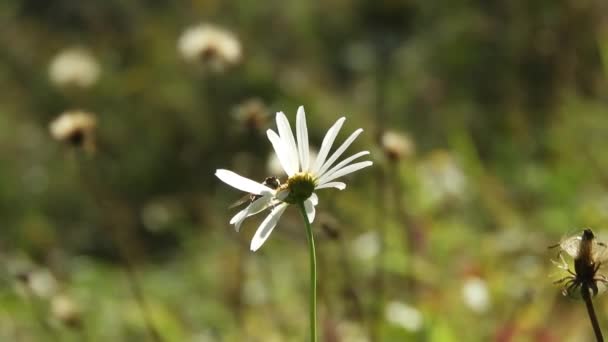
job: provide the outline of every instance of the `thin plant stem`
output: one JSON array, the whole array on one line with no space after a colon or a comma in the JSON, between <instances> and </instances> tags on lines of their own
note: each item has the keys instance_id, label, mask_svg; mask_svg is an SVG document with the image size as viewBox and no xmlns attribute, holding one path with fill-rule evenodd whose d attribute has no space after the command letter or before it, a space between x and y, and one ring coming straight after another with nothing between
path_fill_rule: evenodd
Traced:
<instances>
[{"instance_id":1,"label":"thin plant stem","mask_svg":"<svg viewBox=\"0 0 608 342\"><path fill-rule=\"evenodd\" d=\"M595 335L598 342L602 342L604 341L602 333L595 312L593 305L592 300L589 289L589 287L587 284L583 284L581 288L581 292L583 299L585 302L588 313L593 329Z\"/></svg>"},{"instance_id":2,"label":"thin plant stem","mask_svg":"<svg viewBox=\"0 0 608 342\"><path fill-rule=\"evenodd\" d=\"M317 342L316 306L317 294L317 267L314 237L311 226L307 216L303 202L299 202L299 208L306 226L307 238L309 247L310 265L310 309L310 342Z\"/></svg>"},{"instance_id":3,"label":"thin plant stem","mask_svg":"<svg viewBox=\"0 0 608 342\"><path fill-rule=\"evenodd\" d=\"M117 229L115 223L111 222L108 230L121 260L121 265L125 274L131 292L141 312L145 328L151 340L155 342L162 342L163 340L160 335L153 322L142 286L138 278L134 264L134 253L131 246L124 239L121 231ZM112 211L108 203L111 196L105 194L103 185L101 183L100 176L94 171L90 177L86 170L88 165L82 156L78 155L78 164L80 175L85 187L89 192L101 211Z\"/></svg>"}]
</instances>

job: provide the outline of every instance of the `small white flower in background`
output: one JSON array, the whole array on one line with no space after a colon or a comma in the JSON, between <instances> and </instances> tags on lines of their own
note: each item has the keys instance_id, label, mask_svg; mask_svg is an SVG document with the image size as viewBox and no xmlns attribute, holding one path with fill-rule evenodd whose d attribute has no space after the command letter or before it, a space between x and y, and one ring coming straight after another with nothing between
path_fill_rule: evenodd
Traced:
<instances>
[{"instance_id":1,"label":"small white flower in background","mask_svg":"<svg viewBox=\"0 0 608 342\"><path fill-rule=\"evenodd\" d=\"M51 299L51 311L54 317L66 325L75 328L81 326L81 311L79 307L74 300L70 297L64 294L60 294L55 296Z\"/></svg>"},{"instance_id":2,"label":"small white flower in background","mask_svg":"<svg viewBox=\"0 0 608 342\"><path fill-rule=\"evenodd\" d=\"M418 171L421 181L424 193L431 203L439 203L451 199L463 199L466 195L466 190L467 180L464 172L456 159L450 153L440 150L434 152L423 162Z\"/></svg>"},{"instance_id":3,"label":"small white flower in background","mask_svg":"<svg viewBox=\"0 0 608 342\"><path fill-rule=\"evenodd\" d=\"M372 260L377 256L380 251L380 237L376 231L369 231L358 236L352 243L352 248L354 255L363 260Z\"/></svg>"},{"instance_id":4,"label":"small white flower in background","mask_svg":"<svg viewBox=\"0 0 608 342\"><path fill-rule=\"evenodd\" d=\"M241 176L229 170L219 169L215 173L218 178L229 185L240 190L259 196L245 208L236 214L230 221L238 231L243 221L248 217L271 207L271 212L261 224L252 239L250 248L253 252L259 249L269 236L288 205L303 202L310 223L315 219L315 207L318 203L318 198L314 191L327 188L346 189L346 183L334 181L346 175L372 165L371 161L352 163L356 159L369 154L369 151L363 151L355 154L335 164L337 160L352 143L363 130L359 129L352 133L341 146L329 155L330 150L346 118L341 118L329 129L324 138L319 152L315 159L311 157L304 109L301 105L297 110L296 127L296 137L294 137L288 120L282 112L276 113L276 121L278 129L278 134L271 129L267 130L267 135L273 147L280 164L288 177L287 181L275 189Z\"/></svg>"},{"instance_id":5,"label":"small white flower in background","mask_svg":"<svg viewBox=\"0 0 608 342\"><path fill-rule=\"evenodd\" d=\"M466 305L472 310L477 313L484 313L489 309L490 305L490 297L488 289L486 282L482 279L477 277L469 277L464 283L462 289L462 293L463 299Z\"/></svg>"},{"instance_id":6,"label":"small white flower in background","mask_svg":"<svg viewBox=\"0 0 608 342\"><path fill-rule=\"evenodd\" d=\"M15 275L19 281L17 284L17 290L22 294L26 296L33 295L40 298L49 299L57 293L58 289L58 284L56 279L52 273L48 269L42 268L31 269L33 270L20 271Z\"/></svg>"},{"instance_id":7,"label":"small white flower in background","mask_svg":"<svg viewBox=\"0 0 608 342\"><path fill-rule=\"evenodd\" d=\"M95 132L97 125L96 117L94 114L80 110L71 110L63 113L50 123L49 128L52 137L57 140L71 145L75 147L82 147L90 152L93 152L95 148Z\"/></svg>"},{"instance_id":8,"label":"small white flower in background","mask_svg":"<svg viewBox=\"0 0 608 342\"><path fill-rule=\"evenodd\" d=\"M349 321L342 321L338 323L336 329L340 337L340 341L359 342L369 342L370 340L366 335L365 330L359 322Z\"/></svg>"},{"instance_id":9,"label":"small white flower in background","mask_svg":"<svg viewBox=\"0 0 608 342\"><path fill-rule=\"evenodd\" d=\"M414 332L418 331L422 328L423 322L423 317L419 310L407 304L400 302L396 301L392 301L386 306L385 313L385 317L387 321L404 329L410 332Z\"/></svg>"},{"instance_id":10,"label":"small white flower in background","mask_svg":"<svg viewBox=\"0 0 608 342\"><path fill-rule=\"evenodd\" d=\"M393 131L387 131L382 134L381 139L381 144L384 151L387 157L392 161L397 161L409 157L414 153L415 149L414 144L408 135L401 133Z\"/></svg>"},{"instance_id":11,"label":"small white flower in background","mask_svg":"<svg viewBox=\"0 0 608 342\"><path fill-rule=\"evenodd\" d=\"M178 40L178 49L185 61L194 65L201 66L204 70L208 69L214 72L221 72L225 70L230 66L234 65L240 62L242 55L242 51L241 44L234 34L219 27L208 24L201 24L186 29Z\"/></svg>"},{"instance_id":12,"label":"small white flower in background","mask_svg":"<svg viewBox=\"0 0 608 342\"><path fill-rule=\"evenodd\" d=\"M52 60L49 66L49 77L52 83L61 88L88 88L95 84L99 77L100 73L100 67L97 61L91 53L84 49L78 48L69 48L58 53Z\"/></svg>"}]
</instances>

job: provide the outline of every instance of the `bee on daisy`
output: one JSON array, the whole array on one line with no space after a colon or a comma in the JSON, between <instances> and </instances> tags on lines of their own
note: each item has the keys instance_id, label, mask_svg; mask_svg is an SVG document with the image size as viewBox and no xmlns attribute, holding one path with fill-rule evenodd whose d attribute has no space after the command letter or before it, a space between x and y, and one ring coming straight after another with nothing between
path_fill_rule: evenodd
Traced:
<instances>
[{"instance_id":1,"label":"bee on daisy","mask_svg":"<svg viewBox=\"0 0 608 342\"><path fill-rule=\"evenodd\" d=\"M297 111L295 137L292 131L290 124L284 113L278 111L276 115L277 133L271 129L267 129L267 136L282 167L287 176L287 180L278 186L272 186L252 180L225 169L218 169L215 174L222 181L235 188L252 194L256 197L247 207L237 213L230 221L238 231L245 218L270 209L270 212L257 229L250 246L252 251L258 250L268 238L284 212L290 204L303 204L309 224L313 222L315 217L315 207L318 203L317 190L332 188L342 190L346 188L346 184L337 179L372 165L372 161L355 161L364 156L369 155L369 151L362 151L354 154L338 162L338 160L363 130L358 128L336 149L330 154L333 145L345 121L344 117L340 118L327 132L322 142L321 147L316 157L312 158L308 138L308 133L304 108L300 106Z\"/></svg>"}]
</instances>

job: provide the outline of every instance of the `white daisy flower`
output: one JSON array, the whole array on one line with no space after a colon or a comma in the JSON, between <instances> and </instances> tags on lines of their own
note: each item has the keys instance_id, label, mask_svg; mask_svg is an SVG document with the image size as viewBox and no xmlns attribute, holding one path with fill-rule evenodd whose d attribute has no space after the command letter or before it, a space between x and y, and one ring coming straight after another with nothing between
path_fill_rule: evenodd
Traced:
<instances>
[{"instance_id":1,"label":"white daisy flower","mask_svg":"<svg viewBox=\"0 0 608 342\"><path fill-rule=\"evenodd\" d=\"M341 177L372 165L372 161L352 162L365 155L369 155L369 151L361 151L337 163L336 162L363 130L359 129L354 132L330 155L331 148L345 120L342 116L326 133L316 158L311 157L304 109L301 105L297 110L296 127L296 136L294 137L288 120L281 111L276 114L278 133L270 129L266 131L280 164L288 177L286 182L275 189L266 185L241 176L231 171L223 169L218 169L215 174L222 181L235 188L256 195L257 199L235 215L230 221L238 232L243 221L248 217L270 208L271 211L258 228L251 242L250 250L255 251L261 247L276 226L281 216L289 204L297 204L303 202L309 222L313 222L315 215L315 207L318 203L318 198L315 191L320 189L331 188L342 190L346 188L346 184L335 180Z\"/></svg>"}]
</instances>

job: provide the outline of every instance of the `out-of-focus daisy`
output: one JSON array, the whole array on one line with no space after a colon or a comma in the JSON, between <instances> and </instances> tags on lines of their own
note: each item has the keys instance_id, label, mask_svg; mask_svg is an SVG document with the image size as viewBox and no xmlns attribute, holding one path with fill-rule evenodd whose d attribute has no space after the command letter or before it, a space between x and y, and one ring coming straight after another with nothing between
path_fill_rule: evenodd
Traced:
<instances>
[{"instance_id":1,"label":"out-of-focus daisy","mask_svg":"<svg viewBox=\"0 0 608 342\"><path fill-rule=\"evenodd\" d=\"M20 271L15 274L17 281L18 279L17 288L18 292L26 296L33 295L40 298L48 299L57 293L59 287L56 279L52 273L48 269L42 268L37 268L29 270L24 270Z\"/></svg>"},{"instance_id":2,"label":"out-of-focus daisy","mask_svg":"<svg viewBox=\"0 0 608 342\"><path fill-rule=\"evenodd\" d=\"M385 316L387 321L395 325L399 326L408 331L413 332L419 331L422 327L423 323L423 316L418 309L407 304L401 302L395 301L391 301L387 306L385 310Z\"/></svg>"},{"instance_id":3,"label":"out-of-focus daisy","mask_svg":"<svg viewBox=\"0 0 608 342\"><path fill-rule=\"evenodd\" d=\"M327 188L345 189L346 183L336 181L338 178L372 165L372 161L352 162L357 159L370 153L366 151L359 152L336 164L337 159L341 156L363 130L359 129L352 133L341 146L330 155L330 150L346 118L341 118L329 129L324 138L319 152L316 158L311 158L304 108L299 106L296 121L296 136L294 137L288 120L282 112L276 113L277 133L269 128L267 135L273 147L277 157L284 171L288 177L285 183L274 189L263 184L241 176L229 170L219 169L215 173L218 178L229 185L243 191L256 195L256 199L244 209L237 213L230 221L238 231L243 221L248 217L271 207L271 212L261 224L253 237L251 244L251 250L255 251L261 247L275 227L278 221L289 204L303 203L309 223L315 219L315 207L318 203L318 197L314 191Z\"/></svg>"},{"instance_id":4,"label":"out-of-focus daisy","mask_svg":"<svg viewBox=\"0 0 608 342\"><path fill-rule=\"evenodd\" d=\"M49 77L52 83L61 88L88 88L95 84L99 77L100 73L100 67L94 56L87 50L80 48L69 48L58 53L52 60L49 66Z\"/></svg>"},{"instance_id":5,"label":"out-of-focus daisy","mask_svg":"<svg viewBox=\"0 0 608 342\"><path fill-rule=\"evenodd\" d=\"M210 71L217 72L225 71L227 68L240 62L242 55L242 51L241 44L234 34L222 28L208 24L200 24L186 29L179 39L178 44L178 49L184 60L205 70L209 69Z\"/></svg>"},{"instance_id":6,"label":"out-of-focus daisy","mask_svg":"<svg viewBox=\"0 0 608 342\"><path fill-rule=\"evenodd\" d=\"M71 110L63 113L49 124L49 129L53 138L59 141L67 143L75 147L81 147L90 152L93 152L95 148L95 132L97 125L97 121L94 114L80 110Z\"/></svg>"},{"instance_id":7,"label":"out-of-focus daisy","mask_svg":"<svg viewBox=\"0 0 608 342\"><path fill-rule=\"evenodd\" d=\"M446 151L440 150L432 153L419 167L418 172L425 199L432 205L441 204L454 199L459 200L466 197L467 181L465 174L458 162L451 154Z\"/></svg>"},{"instance_id":8,"label":"out-of-focus daisy","mask_svg":"<svg viewBox=\"0 0 608 342\"><path fill-rule=\"evenodd\" d=\"M478 277L469 277L464 283L462 289L462 296L465 303L470 309L478 313L484 313L489 309L490 305L490 297L489 292L486 281Z\"/></svg>"}]
</instances>

